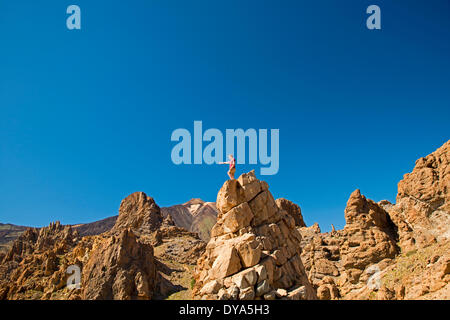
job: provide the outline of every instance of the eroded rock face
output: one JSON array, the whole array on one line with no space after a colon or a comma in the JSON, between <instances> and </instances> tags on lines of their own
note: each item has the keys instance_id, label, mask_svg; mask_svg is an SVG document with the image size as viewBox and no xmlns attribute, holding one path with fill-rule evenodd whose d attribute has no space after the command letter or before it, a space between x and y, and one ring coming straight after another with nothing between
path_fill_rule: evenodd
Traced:
<instances>
[{"instance_id":1,"label":"eroded rock face","mask_svg":"<svg viewBox=\"0 0 450 320\"><path fill-rule=\"evenodd\" d=\"M0 299L41 299L44 295L44 291L56 290L65 285L66 276L61 278L54 275L59 269L61 265L67 267L60 257L64 256L76 245L79 240L77 232L74 232L70 226L62 226L59 222L52 223L47 227L39 229L31 228L26 230L19 238L15 240L9 252L4 256L3 260L0 264Z\"/></svg>"},{"instance_id":2,"label":"eroded rock face","mask_svg":"<svg viewBox=\"0 0 450 320\"><path fill-rule=\"evenodd\" d=\"M292 216L278 207L265 182L257 180L253 171L242 175L236 180L227 180L220 190L217 197L218 219L211 232L211 238L204 253L198 261L194 277L196 281L193 293L195 299L238 299L242 300L283 298L288 299L316 299L316 293L307 278L300 258L301 250L300 243L301 237L295 227L295 221ZM275 294L279 288L285 290L286 294L282 296Z\"/></svg>"},{"instance_id":3,"label":"eroded rock face","mask_svg":"<svg viewBox=\"0 0 450 320\"><path fill-rule=\"evenodd\" d=\"M365 198L357 189L349 198L345 212L346 224L344 229L321 234L319 227L299 228L302 237L302 259L309 278L317 290L318 298L324 299L448 299L450 293L448 260L449 232L450 225L449 216L449 157L450 141L433 153L416 161L416 166L412 172L405 175L398 185L397 204L384 200L377 203ZM379 280L376 284L372 283L373 278Z\"/></svg>"},{"instance_id":4,"label":"eroded rock face","mask_svg":"<svg viewBox=\"0 0 450 320\"><path fill-rule=\"evenodd\" d=\"M387 209L393 220L399 228L400 244L406 250L411 250L417 247L424 247L434 243L448 241L450 236L450 142L449 141L428 156L418 159L412 172L404 175L404 179L399 182L396 204Z\"/></svg>"},{"instance_id":5,"label":"eroded rock face","mask_svg":"<svg viewBox=\"0 0 450 320\"><path fill-rule=\"evenodd\" d=\"M11 261L20 261L25 255L33 253L39 253L57 246L59 252L63 252L67 249L73 246L76 242L79 234L69 226L62 226L58 220L57 222L53 223L46 227L40 229L34 228L29 228L15 241L10 249L6 254L4 258L4 262Z\"/></svg>"},{"instance_id":6,"label":"eroded rock face","mask_svg":"<svg viewBox=\"0 0 450 320\"><path fill-rule=\"evenodd\" d=\"M63 226L59 223L53 223L42 229L29 229L16 240L7 254L2 256L0 267L0 299L145 299L162 298L182 288L170 282L177 279L177 275L187 270L175 270L163 263L165 257L179 265L183 263L190 265L204 252L205 244L196 234L174 226L170 218L162 222L159 208L151 198L142 193L135 193L126 198L121 204L119 216L113 230L99 235L80 238L70 226ZM78 266L81 271L81 285L79 289L67 288L68 272L69 266ZM158 246L160 261L155 258L153 245Z\"/></svg>"},{"instance_id":7,"label":"eroded rock face","mask_svg":"<svg viewBox=\"0 0 450 320\"><path fill-rule=\"evenodd\" d=\"M306 227L306 225L303 219L300 206L299 206L291 201L283 198L280 198L276 200L276 202L277 206L282 210L286 211L289 214L293 217L295 221L295 225L298 227Z\"/></svg>"},{"instance_id":8,"label":"eroded rock face","mask_svg":"<svg viewBox=\"0 0 450 320\"><path fill-rule=\"evenodd\" d=\"M129 229L125 229L118 235L102 237L97 237L89 254L90 258L83 267L83 282L81 295L83 299L94 300L108 300L151 299L153 295L156 279L156 269L152 246L139 241L134 233Z\"/></svg>"},{"instance_id":9,"label":"eroded rock face","mask_svg":"<svg viewBox=\"0 0 450 320\"><path fill-rule=\"evenodd\" d=\"M345 212L346 226L341 230L333 231L329 233L321 233L317 225L307 228L298 228L304 239L302 243L303 247L302 258L310 280L316 288L319 299L334 299L341 298L350 292L359 290L367 285L367 280L371 275L370 270L383 261L386 267L386 262L395 257L398 252L396 244L396 227L390 219L388 213L379 205L373 201L364 197L359 190L355 190L349 198Z\"/></svg>"},{"instance_id":10,"label":"eroded rock face","mask_svg":"<svg viewBox=\"0 0 450 320\"><path fill-rule=\"evenodd\" d=\"M376 263L387 258L393 258L398 253L398 249L396 245L397 236L396 227L392 222L387 212L372 200L368 199L361 195L359 190L355 190L349 198L345 212L346 225L341 233L343 241L340 245L340 249L343 267L347 269L352 268L362 270L369 265Z\"/></svg>"},{"instance_id":11,"label":"eroded rock face","mask_svg":"<svg viewBox=\"0 0 450 320\"><path fill-rule=\"evenodd\" d=\"M119 216L114 226L110 232L115 233L120 232L127 228L131 228L136 234L146 233L148 234L158 229L161 225L163 220L160 209L153 199L142 192L135 192L122 200L119 210Z\"/></svg>"}]
</instances>

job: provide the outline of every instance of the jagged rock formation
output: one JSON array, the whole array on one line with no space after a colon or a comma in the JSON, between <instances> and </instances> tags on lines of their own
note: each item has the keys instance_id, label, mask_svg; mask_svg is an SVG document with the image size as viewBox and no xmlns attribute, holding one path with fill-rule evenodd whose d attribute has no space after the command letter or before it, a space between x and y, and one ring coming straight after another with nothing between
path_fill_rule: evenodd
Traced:
<instances>
[{"instance_id":1,"label":"jagged rock formation","mask_svg":"<svg viewBox=\"0 0 450 320\"><path fill-rule=\"evenodd\" d=\"M302 259L310 279L317 291L319 299L405 299L450 297L449 235L449 167L449 157L450 141L440 148L428 156L418 160L412 173L406 174L398 187L397 204L392 204L385 200L378 203L365 198L357 189L350 197L345 212L346 224L343 230L335 230L330 233L320 233L318 226L298 228L303 237L302 244L303 248Z\"/></svg>"},{"instance_id":2,"label":"jagged rock formation","mask_svg":"<svg viewBox=\"0 0 450 320\"><path fill-rule=\"evenodd\" d=\"M366 281L371 275L371 267L383 261L384 263L390 259L394 258L398 251L396 244L396 228L390 219L388 213L376 203L362 196L359 190L355 190L349 198L345 212L346 225L343 230L321 234L319 227L299 228L300 232L304 237L302 258L310 280L317 289L319 298L323 299L338 298L344 296L352 291L357 291L366 285Z\"/></svg>"},{"instance_id":3,"label":"jagged rock formation","mask_svg":"<svg viewBox=\"0 0 450 320\"><path fill-rule=\"evenodd\" d=\"M56 287L60 285L56 278L51 277L56 270L58 265L61 261L61 257L65 255L78 241L77 234L68 226L62 226L59 222L52 223L47 227L39 229L31 228L26 230L13 244L11 248L0 263L0 300L5 299L37 299L42 297L44 290Z\"/></svg>"},{"instance_id":4,"label":"jagged rock formation","mask_svg":"<svg viewBox=\"0 0 450 320\"><path fill-rule=\"evenodd\" d=\"M280 198L276 200L277 207L278 206L281 210L285 211L293 217L295 221L295 225L299 227L306 227L306 225L303 219L300 206L299 206L291 201L283 198Z\"/></svg>"},{"instance_id":5,"label":"jagged rock formation","mask_svg":"<svg viewBox=\"0 0 450 320\"><path fill-rule=\"evenodd\" d=\"M177 205L169 207L162 207L160 210L163 217L164 218L171 214L174 225L194 233L198 233L198 236L205 242L209 241L211 229L216 222L217 210L214 202L206 202L200 199L193 199L181 205ZM72 225L72 229L78 232L80 237L98 235L111 230L114 226L118 217L117 215L89 223ZM0 224L0 254L4 254L8 251L12 244L28 227L9 224ZM149 228L155 230L155 225Z\"/></svg>"},{"instance_id":6,"label":"jagged rock formation","mask_svg":"<svg viewBox=\"0 0 450 320\"><path fill-rule=\"evenodd\" d=\"M394 263L384 270L382 277L385 287L390 291L393 298L400 299L450 299L450 156L450 141L447 142L428 156L418 159L412 172L405 175L398 185L398 192L395 204L390 204L385 201L381 202L398 228L399 243L402 253L395 259Z\"/></svg>"},{"instance_id":7,"label":"jagged rock formation","mask_svg":"<svg viewBox=\"0 0 450 320\"><path fill-rule=\"evenodd\" d=\"M404 179L399 182L396 204L391 206L387 209L399 229L400 245L405 248L412 249L418 246L423 247L441 240L450 239L450 140L436 151L425 157L418 159L412 172L404 175Z\"/></svg>"},{"instance_id":8,"label":"jagged rock formation","mask_svg":"<svg viewBox=\"0 0 450 320\"><path fill-rule=\"evenodd\" d=\"M119 300L138 299L151 299L153 295L155 286L157 273L153 251L153 247L149 244L141 243L130 229L125 229L118 235L102 237L97 237L94 242L90 254L90 258L83 267L83 271L82 298L92 300L121 299Z\"/></svg>"},{"instance_id":9,"label":"jagged rock formation","mask_svg":"<svg viewBox=\"0 0 450 320\"><path fill-rule=\"evenodd\" d=\"M110 232L115 233L119 232L126 228L131 228L134 233L141 234L149 234L157 230L161 225L163 219L159 207L155 202L153 198L149 197L143 192L136 192L122 200L119 210L119 216Z\"/></svg>"},{"instance_id":10,"label":"jagged rock formation","mask_svg":"<svg viewBox=\"0 0 450 320\"><path fill-rule=\"evenodd\" d=\"M397 238L396 227L390 219L388 213L375 202L362 196L359 190L355 190L351 195L347 203L345 214L346 224L341 234L343 241L340 245L340 250L342 258L342 265L345 269L349 269L353 268L362 270L369 265L380 261L387 258L392 258L397 254L398 250L396 243Z\"/></svg>"},{"instance_id":11,"label":"jagged rock formation","mask_svg":"<svg viewBox=\"0 0 450 320\"><path fill-rule=\"evenodd\" d=\"M206 202L200 199L192 199L184 204L161 208L161 212L164 217L171 216L176 226L183 228L191 232L198 233L199 237L206 242L208 242L210 238L210 231L216 222L217 216L217 210L214 202Z\"/></svg>"},{"instance_id":12,"label":"jagged rock formation","mask_svg":"<svg viewBox=\"0 0 450 320\"><path fill-rule=\"evenodd\" d=\"M205 244L197 235L172 225L169 218L163 221L159 208L153 199L141 192L130 195L122 201L119 211L119 216L112 230L99 235L80 238L78 233L70 226L63 226L58 222L41 229L28 229L15 241L7 254L2 256L0 263L0 299L142 299L163 298L173 293L187 288L178 284L180 275L190 274L188 266L196 260L204 250ZM78 266L81 271L81 285L78 290L66 286L69 275L67 271L69 266ZM175 243L176 250L168 250ZM155 254L153 245L160 252ZM171 258L167 263L165 257ZM185 263L181 269L181 263Z\"/></svg>"},{"instance_id":13,"label":"jagged rock formation","mask_svg":"<svg viewBox=\"0 0 450 320\"><path fill-rule=\"evenodd\" d=\"M4 224L0 223L0 254L4 254L5 253L9 250L10 246L14 240L20 236L27 228L28 227L14 225L10 224Z\"/></svg>"},{"instance_id":14,"label":"jagged rock formation","mask_svg":"<svg viewBox=\"0 0 450 320\"><path fill-rule=\"evenodd\" d=\"M206 247L206 251L199 259L194 277L196 281L193 294L196 299L238 299L242 300L286 298L291 299L316 299L316 294L306 276L300 257L301 252L300 243L301 237L295 227L295 221L292 216L278 207L268 189L267 183L257 180L253 171L242 175L236 180L227 180L219 191L216 204L219 211L218 219L211 232L211 239Z\"/></svg>"},{"instance_id":15,"label":"jagged rock formation","mask_svg":"<svg viewBox=\"0 0 450 320\"><path fill-rule=\"evenodd\" d=\"M77 232L73 232L71 227L61 225L59 221L52 223L47 227L39 229L35 228L29 228L15 241L10 249L4 257L3 262L15 261L19 262L24 255L35 253L41 253L49 249L55 248L57 252L63 252L72 246L76 241L78 236Z\"/></svg>"},{"instance_id":16,"label":"jagged rock formation","mask_svg":"<svg viewBox=\"0 0 450 320\"><path fill-rule=\"evenodd\" d=\"M138 299L191 298L190 285L194 279L193 297L197 299L423 299L450 299L449 180L449 141L433 153L417 161L414 170L405 176L398 186L397 204L392 204L385 200L376 203L355 190L349 198L345 212L346 226L342 229L322 234L318 224L306 227L299 206L283 198L274 200L265 182L258 180L252 172L226 182L219 191L216 204L218 210L217 221L210 231L207 222L201 228L201 237L212 236L207 246L192 229L196 217L216 219L210 208L212 204L195 199L164 213L151 197L139 191L122 200L118 215L92 225L64 226L57 222L43 228L31 228L13 235L22 234L4 251L0 252L0 299ZM68 268L73 265L79 266L81 271L81 286L78 290L67 287ZM189 224L191 232L178 226L183 223Z\"/></svg>"}]
</instances>

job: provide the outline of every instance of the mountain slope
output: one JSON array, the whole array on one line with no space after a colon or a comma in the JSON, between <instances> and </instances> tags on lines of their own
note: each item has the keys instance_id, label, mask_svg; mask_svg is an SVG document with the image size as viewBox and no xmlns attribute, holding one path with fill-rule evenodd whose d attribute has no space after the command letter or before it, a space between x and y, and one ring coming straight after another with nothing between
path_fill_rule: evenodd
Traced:
<instances>
[{"instance_id":1,"label":"mountain slope","mask_svg":"<svg viewBox=\"0 0 450 320\"><path fill-rule=\"evenodd\" d=\"M188 231L198 233L199 237L206 242L210 240L210 231L216 222L217 216L217 211L215 203L211 202L206 202L200 199L192 199L184 204L161 208L162 215L165 219L169 215L171 216L176 226L184 228Z\"/></svg>"},{"instance_id":2,"label":"mountain slope","mask_svg":"<svg viewBox=\"0 0 450 320\"><path fill-rule=\"evenodd\" d=\"M114 225L118 217L119 216L114 216L90 223L76 225L72 227L82 236L97 235L110 230Z\"/></svg>"},{"instance_id":3,"label":"mountain slope","mask_svg":"<svg viewBox=\"0 0 450 320\"><path fill-rule=\"evenodd\" d=\"M200 199L193 199L183 204L160 208L164 218L170 214L176 226L198 234L201 240L208 242L210 231L215 223L217 215L217 210L214 202L206 202ZM88 236L97 235L111 230L119 216L116 215L100 220L88 223L72 225L72 228L78 232L80 236ZM29 227L25 226L19 226L11 224L4 224L0 223L0 251L7 251L15 239L16 239Z\"/></svg>"},{"instance_id":4,"label":"mountain slope","mask_svg":"<svg viewBox=\"0 0 450 320\"><path fill-rule=\"evenodd\" d=\"M27 228L28 227L14 225L10 224L4 224L0 223L0 252L3 251L7 251L9 248L12 242L24 232Z\"/></svg>"}]
</instances>

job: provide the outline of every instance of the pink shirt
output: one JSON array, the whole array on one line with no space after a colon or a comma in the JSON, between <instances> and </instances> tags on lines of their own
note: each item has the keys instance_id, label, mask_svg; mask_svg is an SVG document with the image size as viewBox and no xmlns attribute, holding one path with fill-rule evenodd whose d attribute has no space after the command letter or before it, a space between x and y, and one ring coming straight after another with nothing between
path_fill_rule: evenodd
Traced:
<instances>
[{"instance_id":1,"label":"pink shirt","mask_svg":"<svg viewBox=\"0 0 450 320\"><path fill-rule=\"evenodd\" d=\"M235 161L234 157L231 161L230 159L229 166L230 169L235 167Z\"/></svg>"}]
</instances>

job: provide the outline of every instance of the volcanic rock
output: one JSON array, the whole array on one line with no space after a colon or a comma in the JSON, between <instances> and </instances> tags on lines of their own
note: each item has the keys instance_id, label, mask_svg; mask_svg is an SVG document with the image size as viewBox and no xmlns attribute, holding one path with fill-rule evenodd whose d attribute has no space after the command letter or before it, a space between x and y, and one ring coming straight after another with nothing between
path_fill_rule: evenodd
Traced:
<instances>
[{"instance_id":1,"label":"volcanic rock","mask_svg":"<svg viewBox=\"0 0 450 320\"><path fill-rule=\"evenodd\" d=\"M153 294L156 280L156 269L153 252L153 248L150 244L141 243L130 229L125 229L120 234L104 238L100 237L96 238L90 253L90 258L83 267L83 275L82 298L92 300L108 300L151 299Z\"/></svg>"},{"instance_id":2,"label":"volcanic rock","mask_svg":"<svg viewBox=\"0 0 450 320\"><path fill-rule=\"evenodd\" d=\"M404 175L404 178L398 184L398 192L396 202L391 208L387 209L392 219L398 227L400 239L400 246L406 250L411 250L417 247L424 247L432 244L436 242L447 242L450 238L450 140L434 152L425 157L418 159L412 172Z\"/></svg>"},{"instance_id":3,"label":"volcanic rock","mask_svg":"<svg viewBox=\"0 0 450 320\"><path fill-rule=\"evenodd\" d=\"M140 234L144 233L149 234L156 230L161 226L163 219L159 207L152 198L141 192L135 192L122 200L119 210L119 215L115 224L110 233L117 233L123 231L124 229L131 228L135 233Z\"/></svg>"},{"instance_id":4,"label":"volcanic rock","mask_svg":"<svg viewBox=\"0 0 450 320\"><path fill-rule=\"evenodd\" d=\"M301 252L300 243L301 237L295 227L295 219L285 211L278 207L266 183L257 179L253 171L242 175L236 180L227 180L220 190L217 197L218 219L211 232L211 238L204 253L198 261L194 276L196 281L193 293L195 299L217 299L219 295L209 290L201 290L212 281L217 281L221 286L217 293L223 289L234 294L221 294L221 298L248 300L257 297L272 299L273 295L267 293L281 289L287 290L289 298L296 299L316 299L315 291L307 279L300 257Z\"/></svg>"},{"instance_id":5,"label":"volcanic rock","mask_svg":"<svg viewBox=\"0 0 450 320\"><path fill-rule=\"evenodd\" d=\"M280 198L276 200L276 202L277 206L282 210L286 211L289 214L293 217L295 221L295 225L298 227L306 227L306 225L303 219L302 213L301 212L301 208L296 204L289 200L282 198Z\"/></svg>"}]
</instances>

